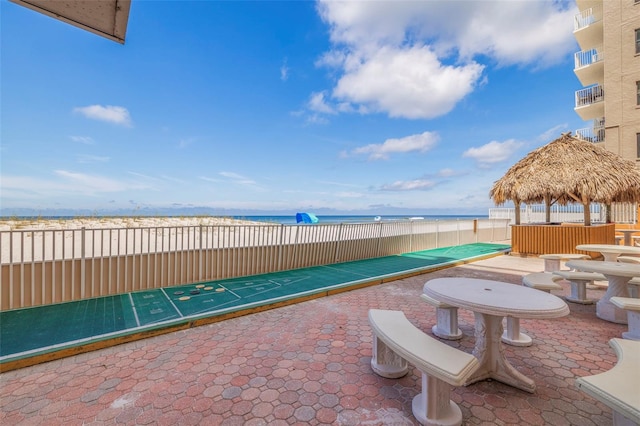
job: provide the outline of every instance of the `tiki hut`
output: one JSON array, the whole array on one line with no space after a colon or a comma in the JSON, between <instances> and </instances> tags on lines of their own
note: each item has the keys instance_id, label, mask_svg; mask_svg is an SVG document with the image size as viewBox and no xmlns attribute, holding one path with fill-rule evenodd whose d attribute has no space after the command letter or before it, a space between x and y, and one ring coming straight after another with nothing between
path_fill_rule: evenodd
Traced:
<instances>
[{"instance_id":1,"label":"tiki hut","mask_svg":"<svg viewBox=\"0 0 640 426\"><path fill-rule=\"evenodd\" d=\"M546 203L546 221L550 223L550 206L554 204L565 205L578 202L584 206L584 226L591 226L590 210L589 206L593 202L609 205L614 202L640 202L640 173L634 162L624 159L618 155L599 146L573 137L570 132L561 135L561 137L531 152L511 167L503 177L495 182L489 195L498 206L510 200L515 204L516 224L520 223L520 204Z\"/></svg>"}]
</instances>

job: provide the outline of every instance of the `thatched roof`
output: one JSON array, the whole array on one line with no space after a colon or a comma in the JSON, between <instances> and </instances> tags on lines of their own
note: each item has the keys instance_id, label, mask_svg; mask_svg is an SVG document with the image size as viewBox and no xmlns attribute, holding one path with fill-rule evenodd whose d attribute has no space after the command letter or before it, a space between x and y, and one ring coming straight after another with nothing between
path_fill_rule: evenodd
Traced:
<instances>
[{"instance_id":1,"label":"thatched roof","mask_svg":"<svg viewBox=\"0 0 640 426\"><path fill-rule=\"evenodd\" d=\"M570 131L554 141L531 152L511 167L502 178L495 182L489 195L498 206L509 200L528 204L544 202L546 200L564 205L570 203L585 203L596 202L606 204L614 202L640 202L640 173L634 162L624 159L618 155L594 144L572 137Z\"/></svg>"}]
</instances>

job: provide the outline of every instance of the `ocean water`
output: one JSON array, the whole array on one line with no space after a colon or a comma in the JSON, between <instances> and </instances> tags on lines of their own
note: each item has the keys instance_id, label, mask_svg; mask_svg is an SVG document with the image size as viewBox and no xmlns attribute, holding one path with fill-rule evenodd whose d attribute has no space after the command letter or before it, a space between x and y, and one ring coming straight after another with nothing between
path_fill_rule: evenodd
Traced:
<instances>
[{"instance_id":1,"label":"ocean water","mask_svg":"<svg viewBox=\"0 0 640 426\"><path fill-rule=\"evenodd\" d=\"M378 217L380 221L384 222L393 221L407 221L411 219L422 218L419 220L431 221L484 219L488 218L488 215L386 215L377 216L371 215L316 215L320 224L355 223L363 223L376 222ZM296 224L296 217L294 213L291 215L247 215L221 216L224 217L229 217L240 220L244 220L272 224L286 224L284 225ZM84 216L69 216L61 215L59 216L37 216L38 219L70 220ZM15 216L16 219L33 219L36 217L30 216ZM175 217L187 217L190 215L176 215ZM109 217L122 217L118 215L108 216ZM172 217L170 214L163 217Z\"/></svg>"},{"instance_id":2,"label":"ocean water","mask_svg":"<svg viewBox=\"0 0 640 426\"><path fill-rule=\"evenodd\" d=\"M413 218L419 217L423 220L431 221L435 221L463 219L487 219L488 215L483 216L481 215L380 215L380 220L384 222L389 221L407 221ZM316 215L320 223L332 224L341 223L367 223L376 221L376 216L370 215ZM285 216L231 216L235 219L269 223L284 224L288 225L296 223L295 215Z\"/></svg>"}]
</instances>

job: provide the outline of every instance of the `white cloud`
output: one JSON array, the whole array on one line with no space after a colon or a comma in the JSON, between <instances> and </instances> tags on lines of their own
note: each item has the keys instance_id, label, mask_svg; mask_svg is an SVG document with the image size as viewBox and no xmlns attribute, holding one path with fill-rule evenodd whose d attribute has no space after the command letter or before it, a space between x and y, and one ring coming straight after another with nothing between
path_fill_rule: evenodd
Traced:
<instances>
[{"instance_id":1,"label":"white cloud","mask_svg":"<svg viewBox=\"0 0 640 426\"><path fill-rule=\"evenodd\" d=\"M335 102L352 105L351 110L363 113L386 113L393 117L428 119L447 113L487 77L482 75L485 68L479 61L489 61L501 65L526 65L533 69L546 67L559 62L575 50L575 40L572 34L572 19L577 10L574 4L556 0L528 1L342 1L318 0L317 7L319 15L329 27L332 46L315 64L335 68L339 74L330 99L324 99L323 103L332 113L337 109L330 105Z\"/></svg>"},{"instance_id":2,"label":"white cloud","mask_svg":"<svg viewBox=\"0 0 640 426\"><path fill-rule=\"evenodd\" d=\"M492 164L505 161L518 149L524 144L513 139L511 139L503 142L492 141L478 148L470 148L463 153L463 157L467 157L476 160L481 167L486 167Z\"/></svg>"},{"instance_id":3,"label":"white cloud","mask_svg":"<svg viewBox=\"0 0 640 426\"><path fill-rule=\"evenodd\" d=\"M483 7L473 7L473 15L467 15L467 22L459 32L453 31L450 43L458 45L461 57L469 57L479 54L489 55L502 65L518 64L523 65L531 64L536 68L543 68L557 63L575 50L575 41L572 34L574 17L577 12L575 5L569 8L555 1L489 1L481 2Z\"/></svg>"},{"instance_id":4,"label":"white cloud","mask_svg":"<svg viewBox=\"0 0 640 426\"><path fill-rule=\"evenodd\" d=\"M363 198L365 195L363 193L350 191L341 191L343 192L339 192L335 193L335 196L339 198L352 198L350 199L357 198Z\"/></svg>"},{"instance_id":5,"label":"white cloud","mask_svg":"<svg viewBox=\"0 0 640 426\"><path fill-rule=\"evenodd\" d=\"M50 178L2 175L2 198L9 197L19 199L31 199L38 198L42 200L54 197L72 196L76 195L87 196L94 196L104 193L124 192L130 190L140 190L149 189L150 185L137 181L120 180L102 176L80 173L64 170L55 170Z\"/></svg>"},{"instance_id":6,"label":"white cloud","mask_svg":"<svg viewBox=\"0 0 640 426\"><path fill-rule=\"evenodd\" d=\"M424 179L415 179L417 180L403 181L397 181L387 185L383 185L380 189L384 191L405 191L426 190L430 189L434 187L436 183L432 181Z\"/></svg>"},{"instance_id":7,"label":"white cloud","mask_svg":"<svg viewBox=\"0 0 640 426\"><path fill-rule=\"evenodd\" d=\"M218 179L212 178L204 176L200 176L199 179L209 182L216 183L222 182Z\"/></svg>"},{"instance_id":8,"label":"white cloud","mask_svg":"<svg viewBox=\"0 0 640 426\"><path fill-rule=\"evenodd\" d=\"M546 143L550 142L561 136L564 132L568 131L569 128L567 123L563 123L555 126L539 135L537 138L538 141Z\"/></svg>"},{"instance_id":9,"label":"white cloud","mask_svg":"<svg viewBox=\"0 0 640 426\"><path fill-rule=\"evenodd\" d=\"M232 180L236 183L244 185L255 185L256 183L255 181L249 178L239 174L233 172L229 172L221 171L223 172L219 172L219 175Z\"/></svg>"},{"instance_id":10,"label":"white cloud","mask_svg":"<svg viewBox=\"0 0 640 426\"><path fill-rule=\"evenodd\" d=\"M327 103L325 99L326 93L324 92L316 92L312 93L308 102L308 108L312 111L328 114L335 114L335 110L329 105Z\"/></svg>"},{"instance_id":11,"label":"white cloud","mask_svg":"<svg viewBox=\"0 0 640 426\"><path fill-rule=\"evenodd\" d=\"M329 122L330 121L320 114L315 113L308 116L307 116L305 121L310 124L316 124L325 125L329 123Z\"/></svg>"},{"instance_id":12,"label":"white cloud","mask_svg":"<svg viewBox=\"0 0 640 426\"><path fill-rule=\"evenodd\" d=\"M93 145L94 143L93 139L91 137L83 136L70 136L70 137L72 141L81 143L89 145Z\"/></svg>"},{"instance_id":13,"label":"white cloud","mask_svg":"<svg viewBox=\"0 0 640 426\"><path fill-rule=\"evenodd\" d=\"M77 159L78 163L105 163L109 161L110 157L103 156L85 155L78 155Z\"/></svg>"},{"instance_id":14,"label":"white cloud","mask_svg":"<svg viewBox=\"0 0 640 426\"><path fill-rule=\"evenodd\" d=\"M378 50L361 63L345 68L345 72L338 82L333 92L334 98L362 105L370 112L386 112L392 117L403 117L412 119L437 117L450 112L459 101L472 91L482 72L484 67L474 62L464 66L446 66L441 63L433 52L426 46L403 49L384 47Z\"/></svg>"},{"instance_id":15,"label":"white cloud","mask_svg":"<svg viewBox=\"0 0 640 426\"><path fill-rule=\"evenodd\" d=\"M369 160L383 160L388 159L390 154L396 153L419 152L426 152L433 148L439 139L438 134L433 132L423 132L425 133L408 136L403 138L397 138L387 139L383 144L372 144L357 148L352 151L352 155L368 155ZM346 156L349 154L343 153L342 156Z\"/></svg>"},{"instance_id":16,"label":"white cloud","mask_svg":"<svg viewBox=\"0 0 640 426\"><path fill-rule=\"evenodd\" d=\"M92 105L90 106L74 108L74 112L79 113L88 118L107 122L128 127L132 126L132 121L129 112L126 108L119 106L112 106Z\"/></svg>"},{"instance_id":17,"label":"white cloud","mask_svg":"<svg viewBox=\"0 0 640 426\"><path fill-rule=\"evenodd\" d=\"M287 59L285 58L281 67L280 68L280 77L282 81L286 81L288 80L290 68L287 65Z\"/></svg>"},{"instance_id":18,"label":"white cloud","mask_svg":"<svg viewBox=\"0 0 640 426\"><path fill-rule=\"evenodd\" d=\"M147 185L142 185L114 179L106 177L62 170L54 170L55 175L62 178L64 182L72 184L78 192L89 194L101 192L118 192L133 189L142 189L147 188Z\"/></svg>"},{"instance_id":19,"label":"white cloud","mask_svg":"<svg viewBox=\"0 0 640 426\"><path fill-rule=\"evenodd\" d=\"M446 169L442 169L438 172L438 176L441 177L450 177L455 176L458 174L455 170L448 168L444 168Z\"/></svg>"}]
</instances>

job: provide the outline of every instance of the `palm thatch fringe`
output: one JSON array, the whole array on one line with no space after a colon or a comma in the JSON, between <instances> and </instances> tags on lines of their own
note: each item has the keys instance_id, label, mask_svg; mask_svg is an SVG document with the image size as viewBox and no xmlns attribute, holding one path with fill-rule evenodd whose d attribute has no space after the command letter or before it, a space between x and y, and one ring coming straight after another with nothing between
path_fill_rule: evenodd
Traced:
<instances>
[{"instance_id":1,"label":"palm thatch fringe","mask_svg":"<svg viewBox=\"0 0 640 426\"><path fill-rule=\"evenodd\" d=\"M595 202L609 205L614 202L627 202L632 203L640 201L640 173L634 162L625 159L616 154L590 142L584 141L572 136L570 132L561 135L558 139L532 151L510 168L502 178L496 181L490 191L490 196L498 206L512 200L517 207L521 204L545 203L547 210L555 203L562 205L578 202L584 206L585 218L585 225L590 225L589 204ZM518 217L515 224L519 224Z\"/></svg>"}]
</instances>

